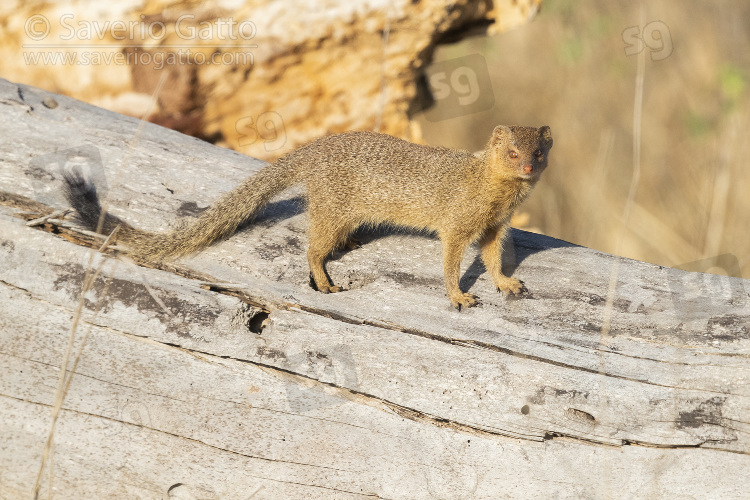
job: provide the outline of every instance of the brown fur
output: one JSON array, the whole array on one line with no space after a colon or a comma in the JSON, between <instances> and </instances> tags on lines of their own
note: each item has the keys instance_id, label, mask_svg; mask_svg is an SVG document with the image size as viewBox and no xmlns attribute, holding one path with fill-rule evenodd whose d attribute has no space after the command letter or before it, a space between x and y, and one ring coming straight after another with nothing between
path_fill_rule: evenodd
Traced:
<instances>
[{"instance_id":1,"label":"brown fur","mask_svg":"<svg viewBox=\"0 0 750 500\"><path fill-rule=\"evenodd\" d=\"M67 175L67 198L86 225L106 234L120 224L119 238L131 247L135 258L152 262L200 251L216 240L234 233L239 225L250 218L276 194L295 184L305 185L310 218L308 260L313 280L318 290L325 293L342 290L330 282L324 270L324 260L337 247L347 242L351 233L359 226L386 224L436 232L443 244L445 286L451 302L457 308L476 304L476 297L459 290L460 262L467 246L478 239L482 259L497 288L507 293L520 294L524 286L519 280L503 275L501 268L502 243L513 211L529 194L545 168L552 140L549 128L497 126L481 156L447 148L418 145L387 135L370 132L350 132L319 139L292 152L249 178L203 213L193 223L167 234L153 234L138 230L109 215L100 222L100 209L94 188L74 175Z\"/></svg>"}]
</instances>

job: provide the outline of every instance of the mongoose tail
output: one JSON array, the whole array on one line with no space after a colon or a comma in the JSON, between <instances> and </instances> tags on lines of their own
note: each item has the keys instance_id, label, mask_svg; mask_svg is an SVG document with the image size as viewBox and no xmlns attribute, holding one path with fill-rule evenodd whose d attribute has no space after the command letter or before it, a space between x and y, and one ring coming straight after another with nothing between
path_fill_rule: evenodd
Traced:
<instances>
[{"instance_id":1,"label":"mongoose tail","mask_svg":"<svg viewBox=\"0 0 750 500\"><path fill-rule=\"evenodd\" d=\"M298 181L296 169L283 159L264 168L248 178L238 187L227 193L191 223L167 233L152 233L135 228L120 219L105 212L102 218L102 209L94 185L83 178L78 171L64 173L64 195L86 228L99 233L109 234L119 225L117 239L130 247L132 256L137 260L156 262L197 252L209 246L215 241L233 234L241 224L252 217L275 196Z\"/></svg>"}]
</instances>

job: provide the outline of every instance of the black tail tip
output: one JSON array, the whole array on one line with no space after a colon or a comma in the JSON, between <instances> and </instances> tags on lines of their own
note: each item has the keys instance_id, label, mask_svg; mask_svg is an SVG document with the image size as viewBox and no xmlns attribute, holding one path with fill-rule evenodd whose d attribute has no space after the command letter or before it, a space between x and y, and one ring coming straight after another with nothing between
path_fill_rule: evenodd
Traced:
<instances>
[{"instance_id":1,"label":"black tail tip","mask_svg":"<svg viewBox=\"0 0 750 500\"><path fill-rule=\"evenodd\" d=\"M97 199L97 194L95 185L90 181L86 179L80 169L75 168L71 169L63 169L62 174L64 182L63 190L66 198L73 206L77 205L74 201L82 199L89 201L93 201Z\"/></svg>"},{"instance_id":2,"label":"black tail tip","mask_svg":"<svg viewBox=\"0 0 750 500\"><path fill-rule=\"evenodd\" d=\"M90 183L85 179L82 173L79 169L63 169L62 174L66 189L74 193L79 194L89 190Z\"/></svg>"}]
</instances>

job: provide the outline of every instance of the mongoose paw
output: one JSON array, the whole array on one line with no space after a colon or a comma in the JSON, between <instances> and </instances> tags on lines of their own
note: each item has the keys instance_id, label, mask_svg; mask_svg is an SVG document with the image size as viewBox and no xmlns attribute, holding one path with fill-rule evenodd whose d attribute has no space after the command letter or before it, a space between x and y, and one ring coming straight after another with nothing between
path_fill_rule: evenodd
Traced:
<instances>
[{"instance_id":1,"label":"mongoose paw","mask_svg":"<svg viewBox=\"0 0 750 500\"><path fill-rule=\"evenodd\" d=\"M519 296L528 291L523 282L515 278L508 277L496 287L498 290L510 296Z\"/></svg>"},{"instance_id":2,"label":"mongoose paw","mask_svg":"<svg viewBox=\"0 0 750 500\"><path fill-rule=\"evenodd\" d=\"M310 286L316 291L327 294L328 293L335 293L340 292L345 290L343 287L330 285L326 284L322 286L318 286L315 281L311 272L309 276L310 282Z\"/></svg>"},{"instance_id":3,"label":"mongoose paw","mask_svg":"<svg viewBox=\"0 0 750 500\"><path fill-rule=\"evenodd\" d=\"M474 295L467 293L462 293L450 298L451 304L460 312L464 306L465 307L468 308L479 304L478 297Z\"/></svg>"}]
</instances>

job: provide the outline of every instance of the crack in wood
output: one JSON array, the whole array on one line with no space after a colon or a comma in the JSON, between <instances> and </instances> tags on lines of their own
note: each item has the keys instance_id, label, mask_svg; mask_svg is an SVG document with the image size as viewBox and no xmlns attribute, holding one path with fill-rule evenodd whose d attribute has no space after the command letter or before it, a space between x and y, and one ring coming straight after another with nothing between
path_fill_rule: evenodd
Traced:
<instances>
[{"instance_id":1,"label":"crack in wood","mask_svg":"<svg viewBox=\"0 0 750 500\"><path fill-rule=\"evenodd\" d=\"M182 439L220 451L247 458L273 462L312 467L316 469L326 469L347 472L357 472L352 470L342 469L315 464L273 459L255 455L250 455L219 446L213 445L200 440L136 422L130 422L100 414L87 412L65 407L61 411L88 417L92 417L127 426L151 431L170 436L175 438ZM43 407L52 408L49 404L22 398L18 398L11 395L0 393L0 397L10 399L18 402L30 404ZM315 486L310 483L308 486Z\"/></svg>"},{"instance_id":2,"label":"crack in wood","mask_svg":"<svg viewBox=\"0 0 750 500\"><path fill-rule=\"evenodd\" d=\"M363 319L323 309L290 302L273 304L245 293L242 286L229 283L221 283L211 276L196 272L186 267L168 263L153 266L146 263L138 263L147 267L152 267L190 279L196 279L203 282L200 287L213 292L234 297L262 311L252 330L260 334L264 323L275 308L292 311L297 310L349 324L370 326L399 332L462 347L489 350L520 358L607 377L666 388L705 392L727 395L725 392L665 385L644 379L619 375L591 368L566 363L475 340L452 338L387 322ZM272 365L235 357L218 355L155 339L150 339L157 343L178 349L189 354L231 360L256 366L275 374L300 379L305 379L306 383L319 384L334 390L343 397L364 402L369 405L392 411L402 417L479 436L512 438L536 441L563 438L600 446L619 446L610 442L557 431L548 431L535 435L497 429L491 430L433 415L386 400L368 393L317 379ZM65 221L49 218L35 228L57 235L79 245L98 248L104 237L82 229ZM51 208L22 196L0 192L0 204L33 212L14 215L28 221L45 217L55 212ZM716 440L708 440L695 444L663 444L631 439L623 439L620 446L634 445L655 448L700 448L707 444L716 444ZM746 452L711 446L712 450L743 454L750 454ZM626 355L633 358L665 363L669 361ZM126 253L119 249L115 248L107 251L115 254ZM580 411L587 416L595 422L593 415ZM542 342L546 345L557 348L564 347ZM608 354L621 354L613 351L604 351ZM118 332L128 337L132 334ZM189 440L191 438L174 435Z\"/></svg>"},{"instance_id":3,"label":"crack in wood","mask_svg":"<svg viewBox=\"0 0 750 500\"><path fill-rule=\"evenodd\" d=\"M527 354L477 340L451 338L391 323L369 320L365 320L346 316L321 309L297 304L289 304L289 310L297 308L306 312L350 324L371 326L413 335L453 345L490 350L517 357L561 367L633 382L668 388L693 391L699 391L718 394L745 397L744 395L706 389L664 385L644 379L619 375L591 368L573 365L531 354ZM659 360L652 360L656 362L663 362ZM614 351L610 354L619 354Z\"/></svg>"},{"instance_id":4,"label":"crack in wood","mask_svg":"<svg viewBox=\"0 0 750 500\"><path fill-rule=\"evenodd\" d=\"M402 417L415 421L427 423L472 435L495 439L499 437L519 439L539 442L556 438L564 438L592 445L611 447L619 445L605 441L557 431L546 431L538 436L521 434L514 431L490 430L442 417L438 417L419 410L407 407L368 393L341 386L330 382L325 382L284 368L255 361L227 356L219 356L198 350L179 347L183 351L197 352L205 356L231 360L260 367L272 374L288 377L305 379L305 383L318 384L333 389L340 395L346 399L361 402L367 405L390 410ZM695 444L665 444L633 439L622 439L620 446L634 445L643 447L669 449L692 448L710 449L716 451L723 451L750 456L750 451L744 451L715 447L703 448L712 440L708 440ZM156 340L157 343L164 343Z\"/></svg>"},{"instance_id":5,"label":"crack in wood","mask_svg":"<svg viewBox=\"0 0 750 500\"><path fill-rule=\"evenodd\" d=\"M22 292L28 296L28 297L33 298L33 294L28 290L10 283L3 280L0 280L0 285L4 285L8 287Z\"/></svg>"}]
</instances>

